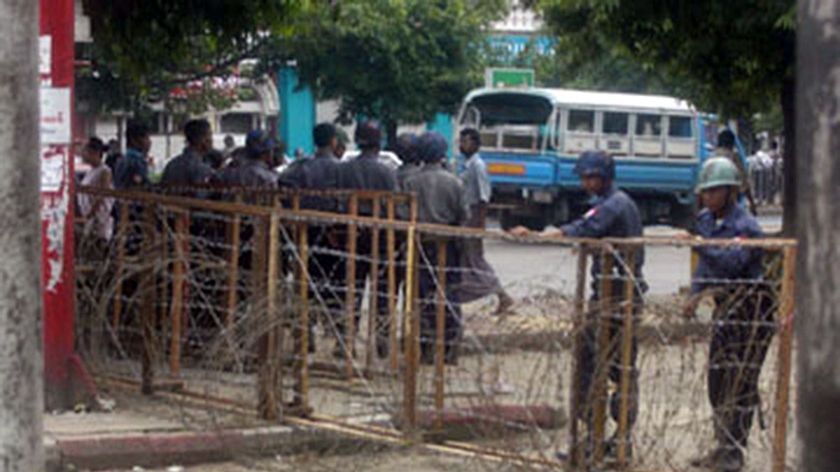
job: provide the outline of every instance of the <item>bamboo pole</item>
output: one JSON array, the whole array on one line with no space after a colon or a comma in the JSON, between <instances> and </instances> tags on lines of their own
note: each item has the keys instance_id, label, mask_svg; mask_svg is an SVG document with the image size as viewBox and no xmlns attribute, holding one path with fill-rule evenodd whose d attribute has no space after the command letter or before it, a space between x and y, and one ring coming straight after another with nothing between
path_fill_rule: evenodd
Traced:
<instances>
[{"instance_id":1,"label":"bamboo pole","mask_svg":"<svg viewBox=\"0 0 840 472\"><path fill-rule=\"evenodd\" d=\"M272 280L270 270L266 278L267 258L267 247L265 221L261 219L256 219L253 224L252 281L253 290L251 296L254 303L259 303L261 297L265 297L265 308L257 314L259 319L264 321L256 325L261 332L259 341L258 356L259 367L258 374L258 414L262 419L275 420L278 415L278 400L276 396L276 330L273 307L274 301L270 296L271 287L276 285L276 277Z\"/></svg>"},{"instance_id":2,"label":"bamboo pole","mask_svg":"<svg viewBox=\"0 0 840 472\"><path fill-rule=\"evenodd\" d=\"M144 261L139 287L141 302L140 310L143 338L143 352L141 360L141 392L146 395L151 395L153 391L154 371L156 346L154 328L155 315L154 304L154 266L153 261ZM147 204L144 209L143 224L143 236L142 249L144 254L151 254L155 235L155 217L153 204Z\"/></svg>"},{"instance_id":3,"label":"bamboo pole","mask_svg":"<svg viewBox=\"0 0 840 472\"><path fill-rule=\"evenodd\" d=\"M225 322L227 343L231 358L235 360L237 347L235 340L235 318L238 299L239 267L241 236L241 216L237 213L233 213L228 228L228 237L227 237L229 248L228 271L228 275L226 295L226 303ZM241 195L236 195L237 202L241 202Z\"/></svg>"},{"instance_id":4,"label":"bamboo pole","mask_svg":"<svg viewBox=\"0 0 840 472\"><path fill-rule=\"evenodd\" d=\"M397 312L396 307L397 299L396 268L396 255L395 251L396 239L394 228L388 228L386 236L387 248L387 272L388 284L387 288L389 343L389 348L390 366L392 371L396 372L399 366L397 341ZM390 223L395 220L395 203L393 197L389 196L387 202L387 218Z\"/></svg>"},{"instance_id":5,"label":"bamboo pole","mask_svg":"<svg viewBox=\"0 0 840 472\"><path fill-rule=\"evenodd\" d=\"M773 472L785 472L787 437L787 426L789 406L790 384L792 365L792 354L795 284L795 268L797 253L797 247L784 248L783 271L780 299L779 324L779 342L775 410L773 444Z\"/></svg>"},{"instance_id":6,"label":"bamboo pole","mask_svg":"<svg viewBox=\"0 0 840 472\"><path fill-rule=\"evenodd\" d=\"M419 317L416 312L415 297L415 279L417 256L414 227L410 227L407 234L407 257L404 307L405 319L405 355L406 363L404 393L404 413L407 432L412 433L416 427L416 417L417 407L416 403L417 393L417 376L419 356Z\"/></svg>"},{"instance_id":7,"label":"bamboo pole","mask_svg":"<svg viewBox=\"0 0 840 472\"><path fill-rule=\"evenodd\" d=\"M186 260L188 256L185 249L185 244L188 244L188 236L184 214L178 214L175 220L175 236L174 240L175 250L175 261L173 267L173 284L171 310L170 371L171 375L177 377L180 373L182 329L182 324L184 313L185 284L186 272Z\"/></svg>"},{"instance_id":8,"label":"bamboo pole","mask_svg":"<svg viewBox=\"0 0 840 472\"><path fill-rule=\"evenodd\" d=\"M115 296L113 304L112 327L115 334L118 333L121 322L121 318L123 307L124 262L125 261L127 245L129 240L128 234L129 228L129 207L130 203L126 201L121 201L119 207L119 215L116 268L115 278L116 282L115 292Z\"/></svg>"},{"instance_id":9,"label":"bamboo pole","mask_svg":"<svg viewBox=\"0 0 840 472\"><path fill-rule=\"evenodd\" d=\"M571 387L570 432L569 430L570 442L569 458L571 467L575 467L583 463L583 450L580 446L578 427L579 411L581 407L580 388L580 369L579 360L582 349L583 339L583 330L585 325L584 302L586 282L586 274L587 260L589 253L588 246L580 245L578 249L574 306L573 333L574 331L573 366L571 370L573 377L570 383ZM587 401L586 407L588 410L588 399L583 399Z\"/></svg>"},{"instance_id":10,"label":"bamboo pole","mask_svg":"<svg viewBox=\"0 0 840 472\"><path fill-rule=\"evenodd\" d=\"M345 376L349 379L353 378L354 374L353 369L353 354L355 343L356 326L355 317L356 278L357 252L357 225L352 220L348 227L348 234L347 247L348 257L346 265L347 293L346 291L345 350ZM358 213L358 199L355 195L351 195L349 205L349 213L351 217L356 217Z\"/></svg>"},{"instance_id":11,"label":"bamboo pole","mask_svg":"<svg viewBox=\"0 0 840 472\"><path fill-rule=\"evenodd\" d=\"M309 410L309 372L308 368L309 330L309 276L307 262L309 257L308 236L308 228L306 224L301 224L298 229L298 243L300 254L300 304L299 337L295 336L299 341L298 381L297 404L305 415Z\"/></svg>"},{"instance_id":12,"label":"bamboo pole","mask_svg":"<svg viewBox=\"0 0 840 472\"><path fill-rule=\"evenodd\" d=\"M590 433L593 439L593 459L596 464L603 460L606 422L607 398L607 376L609 368L610 334L609 324L611 323L612 311L612 283L613 257L608 248L603 248L601 252L600 308L598 318L598 329L595 370L593 377L593 383L592 394L594 398L593 429Z\"/></svg>"},{"instance_id":13,"label":"bamboo pole","mask_svg":"<svg viewBox=\"0 0 840 472\"><path fill-rule=\"evenodd\" d=\"M442 430L443 424L444 394L445 376L445 348L446 308L446 268L447 248L446 241L437 241L437 267L436 276L437 280L436 301L436 340L435 344L436 348L435 363L435 427Z\"/></svg>"},{"instance_id":14,"label":"bamboo pole","mask_svg":"<svg viewBox=\"0 0 840 472\"><path fill-rule=\"evenodd\" d=\"M621 362L620 393L620 405L618 431L618 445L617 452L619 468L626 469L629 465L628 443L630 442L629 419L631 377L634 369L632 354L634 334L635 272L634 274L636 252L634 247L627 247L626 265L628 273L626 274L624 295L625 301L623 323Z\"/></svg>"},{"instance_id":15,"label":"bamboo pole","mask_svg":"<svg viewBox=\"0 0 840 472\"><path fill-rule=\"evenodd\" d=\"M379 336L378 330L381 326L378 326L381 321L379 315L379 290L378 292L380 250L379 246L380 238L380 231L376 228L371 231L371 241L370 284L371 288L368 315L368 335L366 355L366 368L369 369L373 366L373 353L376 348L377 340ZM373 200L373 213L376 218L380 215L381 207L381 201L377 198Z\"/></svg>"}]
</instances>

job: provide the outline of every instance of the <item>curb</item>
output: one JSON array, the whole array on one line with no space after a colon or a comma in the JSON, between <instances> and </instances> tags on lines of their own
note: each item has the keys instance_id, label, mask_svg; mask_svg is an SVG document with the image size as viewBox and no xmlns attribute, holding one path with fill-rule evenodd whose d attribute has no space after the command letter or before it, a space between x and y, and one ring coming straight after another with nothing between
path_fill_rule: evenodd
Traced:
<instances>
[{"instance_id":1,"label":"curb","mask_svg":"<svg viewBox=\"0 0 840 472\"><path fill-rule=\"evenodd\" d=\"M298 454L304 451L337 454L359 450L359 439L312 428L275 426L249 429L220 430L211 432L199 432L106 434L83 436L65 439L44 438L47 461L47 472L65 471L71 465L77 469L100 470L114 468L151 467L163 467L175 464L184 465L224 461L248 455Z\"/></svg>"}]
</instances>

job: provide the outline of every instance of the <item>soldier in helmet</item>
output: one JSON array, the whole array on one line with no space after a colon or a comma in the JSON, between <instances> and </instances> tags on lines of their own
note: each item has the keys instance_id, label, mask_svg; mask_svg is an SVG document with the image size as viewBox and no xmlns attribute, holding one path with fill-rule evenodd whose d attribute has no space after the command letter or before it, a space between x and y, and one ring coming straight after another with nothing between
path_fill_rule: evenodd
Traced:
<instances>
[{"instance_id":1,"label":"soldier in helmet","mask_svg":"<svg viewBox=\"0 0 840 472\"><path fill-rule=\"evenodd\" d=\"M584 189L590 197L591 208L582 217L555 230L541 233L545 237L618 238L639 237L643 235L643 228L638 208L632 198L615 186L615 164L613 158L603 151L586 151L581 154L575 168ZM584 407L578 409L579 419L589 425L588 430L592 431L593 382L598 366L597 338L598 320L609 330L608 355L608 379L617 387L621 379L622 317L620 313L600 313L598 301L605 297L610 297L614 300L624 300L624 284L628 277L626 265L621 263L629 254L625 248L616 253L617 260L609 274L604 272L600 254L594 253L591 267L592 283L592 304L596 309L589 313L583 329L577 363L578 367L578 395ZM641 313L641 295L647 288L642 272L645 251L640 247L634 250L633 282L635 289L634 315ZM638 407L638 370L636 366L636 337L634 332L632 341L629 401L630 409L628 417L630 425L634 424ZM615 423L619 421L621 398L618 388L614 388L610 401L610 412ZM616 455L618 441L626 441L631 452L629 427L625 438L614 436L607 441L605 451L607 455ZM613 281L610 294L601 294L601 279L609 276ZM526 227L519 226L509 231L516 236L530 235L530 231ZM587 436L585 447L587 454L593 450L592 438Z\"/></svg>"},{"instance_id":2,"label":"soldier in helmet","mask_svg":"<svg viewBox=\"0 0 840 472\"><path fill-rule=\"evenodd\" d=\"M758 384L759 375L774 329L772 309L774 304L771 292L763 281L763 251L758 248L730 248L703 246L695 249L699 256L699 262L693 275L692 294L684 308L684 315L693 317L700 299L705 295L711 295L715 302L708 373L708 393L714 414L714 429L717 446L708 454L692 461L692 465L722 472L737 472L743 469L744 459L742 450L746 447L755 409L759 407ZM756 221L737 201L743 181L736 166L724 156L708 159L702 168L698 187L704 208L698 215L696 224L697 238L729 239L734 238L763 238L764 234Z\"/></svg>"},{"instance_id":3,"label":"soldier in helmet","mask_svg":"<svg viewBox=\"0 0 840 472\"><path fill-rule=\"evenodd\" d=\"M358 157L339 166L338 189L382 191L397 191L397 184L395 172L379 160L382 133L379 124L374 121L367 121L358 125L355 131L354 139L361 152ZM378 357L385 358L388 353L388 340L387 333L389 333L385 279L384 275L386 268L385 260L380 260L379 267L374 267L370 261L372 254L373 229L364 228L359 233L357 241L357 253L359 257L356 266L355 307L356 319L344 321L357 323L367 276L376 275L378 284L371 283L372 296L377 296L377 311L375 315L376 329L376 346ZM339 357L345 354L343 335L345 328L344 323L338 322L339 342L334 352L335 357ZM358 212L360 216L373 216L373 204L369 201L359 201ZM380 255L387 252L386 239L380 235Z\"/></svg>"}]
</instances>

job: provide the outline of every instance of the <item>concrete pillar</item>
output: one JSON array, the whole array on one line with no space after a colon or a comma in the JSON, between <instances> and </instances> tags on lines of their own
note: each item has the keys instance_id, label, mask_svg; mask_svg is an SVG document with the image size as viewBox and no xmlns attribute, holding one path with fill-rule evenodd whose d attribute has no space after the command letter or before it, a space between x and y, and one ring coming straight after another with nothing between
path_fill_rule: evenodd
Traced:
<instances>
[{"instance_id":1,"label":"concrete pillar","mask_svg":"<svg viewBox=\"0 0 840 472\"><path fill-rule=\"evenodd\" d=\"M39 196L40 183L39 148L38 3L31 0L0 0L0 133L0 227L0 342L0 463L6 472L26 472L44 470L44 460L42 440L43 378L41 323L41 258Z\"/></svg>"}]
</instances>

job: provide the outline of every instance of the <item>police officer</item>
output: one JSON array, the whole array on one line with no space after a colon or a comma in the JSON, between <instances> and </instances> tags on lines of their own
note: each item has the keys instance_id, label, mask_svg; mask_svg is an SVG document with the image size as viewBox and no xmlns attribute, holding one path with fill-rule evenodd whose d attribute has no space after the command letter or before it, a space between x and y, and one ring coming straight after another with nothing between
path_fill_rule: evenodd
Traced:
<instances>
[{"instance_id":1,"label":"police officer","mask_svg":"<svg viewBox=\"0 0 840 472\"><path fill-rule=\"evenodd\" d=\"M615 163L611 156L602 151L586 151L580 155L574 170L581 180L582 187L590 197L591 208L580 218L554 231L547 231L541 234L547 237L614 238L629 238L643 236L643 230L640 214L637 206L630 196L615 186ZM579 418L590 426L593 418L591 407L593 402L592 381L597 369L597 326L594 321L599 317L609 331L608 352L607 356L609 367L608 378L615 386L610 401L611 416L618 423L621 400L618 387L621 377L620 347L622 343L622 315L599 314L597 310L588 314L581 339L581 347L578 353L579 397L583 406L578 412ZM628 253L624 250L620 250L611 273L604 273L600 254L594 253L591 269L592 281L592 306L599 307L598 301L604 296L619 300L624 299L624 283L628 276L622 260L626 260ZM635 366L637 350L635 332L632 339L629 403L630 409L628 417L630 425L634 424L638 405L638 370ZM642 272L645 251L640 247L634 251L633 281L636 295L633 312L637 315L641 312L641 297L646 288ZM617 453L617 440L629 441L629 427L626 438L614 436L606 443L605 451L609 456ZM609 294L601 294L601 281L602 277L615 277ZM530 230L520 226L509 230L512 235L519 236L530 235ZM587 453L592 451L591 438L587 438Z\"/></svg>"},{"instance_id":2,"label":"police officer","mask_svg":"<svg viewBox=\"0 0 840 472\"><path fill-rule=\"evenodd\" d=\"M397 191L396 177L394 171L379 160L382 133L379 124L374 121L367 121L358 125L355 131L354 139L361 152L357 158L341 164L339 168L339 189L383 191ZM362 229L359 233L357 241L358 262L356 266L356 306L354 311L357 315L354 321L357 325L362 298L367 277L376 271L378 284L371 284L373 295L379 297L377 303L378 311L376 315L376 338L377 354L381 357L386 357L388 352L388 338L386 334L389 332L385 280L386 261L380 260L380 267L372 267L370 260L372 253L372 229ZM368 201L360 201L358 211L361 216L373 216L372 202ZM380 236L380 254L384 254L387 250L385 238ZM337 357L344 355L343 342L340 342L334 353ZM342 332L344 327L340 326Z\"/></svg>"},{"instance_id":3,"label":"police officer","mask_svg":"<svg viewBox=\"0 0 840 472\"><path fill-rule=\"evenodd\" d=\"M344 237L339 228L329 225L310 225L308 235L312 255L309 260L309 270L316 293L325 306L328 318L326 324L332 333L337 330L336 322L340 320L343 306L343 296L339 288L345 284L346 274L344 260L336 254L342 250ZM338 185L340 161L335 154L338 143L336 127L329 123L321 123L314 127L312 136L317 150L312 157L295 161L296 169L289 171L300 188L322 190L336 189ZM303 209L327 212L336 212L338 208L337 198L325 196L304 196L300 201ZM314 338L310 333L310 350L314 352L315 347ZM313 325L316 320L312 317Z\"/></svg>"},{"instance_id":4,"label":"police officer","mask_svg":"<svg viewBox=\"0 0 840 472\"><path fill-rule=\"evenodd\" d=\"M447 152L447 142L441 134L436 132L428 132L421 137L418 146L418 153L424 164L421 170L408 178L404 185L406 191L417 193L418 222L455 226L462 226L466 221L468 212L463 186L458 178L444 168L442 164ZM423 242L419 280L421 303L421 362L430 363L434 361L437 303L436 269L438 242ZM445 363L450 364L457 364L459 342L462 334L460 302L455 297L460 279L460 272L456 270L459 259L459 246L456 241L447 241L446 274L446 304L444 337L445 341Z\"/></svg>"},{"instance_id":5,"label":"police officer","mask_svg":"<svg viewBox=\"0 0 840 472\"><path fill-rule=\"evenodd\" d=\"M212 168L204 162L204 157L208 151L212 149L212 136L210 124L206 119L188 121L184 127L184 133L188 144L182 154L170 160L165 167L161 180L162 185L198 185L210 183L211 179L214 175Z\"/></svg>"},{"instance_id":6,"label":"police officer","mask_svg":"<svg viewBox=\"0 0 840 472\"><path fill-rule=\"evenodd\" d=\"M273 141L266 132L259 130L253 130L246 135L245 158L237 167L225 168L217 178L224 185L232 186L258 188L276 188L278 176L269 166L274 145Z\"/></svg>"},{"instance_id":7,"label":"police officer","mask_svg":"<svg viewBox=\"0 0 840 472\"><path fill-rule=\"evenodd\" d=\"M710 349L708 376L708 394L714 413L714 429L717 447L708 454L692 461L692 465L724 472L736 472L742 470L744 461L742 449L746 447L755 409L759 406L758 379L774 329L772 309L774 304L771 292L763 282L763 250L756 248L725 248L709 246L695 248L700 258L693 277L692 294L684 308L685 316L693 316L700 299L707 294L713 296L716 304ZM737 201L742 180L736 167L728 158L712 158L705 163L701 171L698 188L704 208L698 216L696 224L697 237L721 239L740 238L761 238L765 236L756 221Z\"/></svg>"},{"instance_id":8,"label":"police officer","mask_svg":"<svg viewBox=\"0 0 840 472\"><path fill-rule=\"evenodd\" d=\"M750 211L753 215L757 215L757 206L750 185L748 175L741 156L735 146L735 134L729 129L724 129L718 134L717 141L717 147L715 151L715 157L724 157L730 160L736 167L740 174L740 182L739 187L742 195L746 198Z\"/></svg>"}]
</instances>

